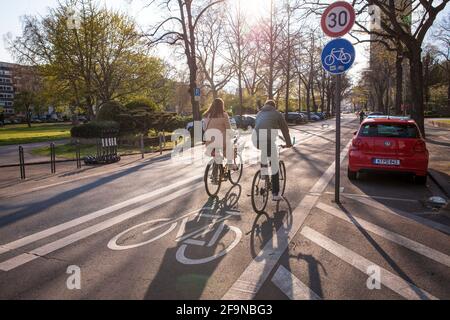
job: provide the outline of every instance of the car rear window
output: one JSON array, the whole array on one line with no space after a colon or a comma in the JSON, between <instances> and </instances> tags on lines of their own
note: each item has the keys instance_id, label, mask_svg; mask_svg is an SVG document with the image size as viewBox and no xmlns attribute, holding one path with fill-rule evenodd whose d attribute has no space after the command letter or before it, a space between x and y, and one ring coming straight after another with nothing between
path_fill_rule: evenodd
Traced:
<instances>
[{"instance_id":1,"label":"car rear window","mask_svg":"<svg viewBox=\"0 0 450 320\"><path fill-rule=\"evenodd\" d=\"M413 124L379 123L373 123L365 125L361 128L359 136L364 137L389 137L396 138L394 137L401 138L419 138L417 127Z\"/></svg>"}]
</instances>

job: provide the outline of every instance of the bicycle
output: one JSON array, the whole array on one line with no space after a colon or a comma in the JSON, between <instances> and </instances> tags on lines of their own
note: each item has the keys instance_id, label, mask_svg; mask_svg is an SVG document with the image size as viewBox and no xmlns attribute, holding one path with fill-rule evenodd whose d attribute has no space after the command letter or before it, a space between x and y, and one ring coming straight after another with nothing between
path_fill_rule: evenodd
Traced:
<instances>
[{"instance_id":1,"label":"bicycle","mask_svg":"<svg viewBox=\"0 0 450 320\"><path fill-rule=\"evenodd\" d=\"M207 193L209 197L215 197L219 193L221 186L222 182L229 180L233 185L238 185L242 177L243 169L243 165L242 156L238 153L237 142L237 138L234 141L234 158L232 166L224 165L225 159L221 159L221 163L218 163L220 159L218 161L218 155L214 149L213 152L213 159L210 161L205 170L204 177L205 188Z\"/></svg>"},{"instance_id":2,"label":"bicycle","mask_svg":"<svg viewBox=\"0 0 450 320\"><path fill-rule=\"evenodd\" d=\"M252 183L251 196L251 201L253 209L257 214L263 214L269 200L268 199L272 191L272 186L271 175L262 175L262 170L270 165L270 163L266 165L261 164L261 168L255 175ZM285 192L286 184L286 167L284 161L280 160L279 163L279 169L280 191L281 195L283 196ZM278 151L280 154L280 149L286 148L286 146L280 146Z\"/></svg>"},{"instance_id":3,"label":"bicycle","mask_svg":"<svg viewBox=\"0 0 450 320\"><path fill-rule=\"evenodd\" d=\"M352 58L350 54L345 52L343 48L340 49L333 49L330 54L326 57L324 63L328 66L330 66L334 64L336 60L344 64L349 64Z\"/></svg>"}]
</instances>

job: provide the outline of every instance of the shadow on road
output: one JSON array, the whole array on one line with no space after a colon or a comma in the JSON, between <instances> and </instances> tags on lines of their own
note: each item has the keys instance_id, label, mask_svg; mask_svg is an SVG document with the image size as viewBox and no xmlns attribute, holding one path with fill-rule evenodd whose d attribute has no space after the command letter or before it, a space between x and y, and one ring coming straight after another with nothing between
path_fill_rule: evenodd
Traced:
<instances>
[{"instance_id":1,"label":"shadow on road","mask_svg":"<svg viewBox=\"0 0 450 320\"><path fill-rule=\"evenodd\" d=\"M145 295L145 300L197 300L201 298L208 284L212 284L210 278L220 264L225 255L221 255L209 262L195 264L183 263L176 258L184 252L182 256L193 261L197 261L217 255L227 249L234 239L230 235L235 235L230 229L227 223L222 230L219 229L221 224L217 222L211 229L207 229L204 233L197 233L185 240L205 241L206 245L200 245L190 244L185 241L181 241L175 246L166 250L162 262L156 275L150 285ZM229 216L229 211L235 211L242 194L242 188L239 184L231 188L223 198L210 198L203 206L200 212L204 212L210 215L217 216L215 220ZM199 217L186 223L185 230L181 237L187 235L211 224L214 220ZM233 220L241 219L239 215L234 215L224 220L231 226ZM179 249L185 247L184 251Z\"/></svg>"}]
</instances>

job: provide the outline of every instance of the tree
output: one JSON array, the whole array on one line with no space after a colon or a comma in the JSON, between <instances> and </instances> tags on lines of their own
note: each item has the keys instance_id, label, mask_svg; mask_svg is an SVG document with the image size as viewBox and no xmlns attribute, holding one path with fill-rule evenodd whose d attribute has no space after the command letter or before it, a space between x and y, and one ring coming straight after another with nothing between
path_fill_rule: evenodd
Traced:
<instances>
[{"instance_id":1,"label":"tree","mask_svg":"<svg viewBox=\"0 0 450 320\"><path fill-rule=\"evenodd\" d=\"M439 25L439 31L434 34L433 38L438 41L438 55L441 59L442 62L439 64L443 71L446 76L447 86L447 108L450 113L450 17L446 17Z\"/></svg>"},{"instance_id":2,"label":"tree","mask_svg":"<svg viewBox=\"0 0 450 320\"><path fill-rule=\"evenodd\" d=\"M61 90L60 95L70 97L69 104L75 104L80 108L86 110L92 120L97 110L105 103L114 99L119 99L153 89L150 85L161 73L161 63L156 59L147 56L148 49L132 19L122 14L98 6L94 0L65 0L52 9L43 17L35 16L27 16L23 17L24 25L22 35L9 43L10 49L19 62L29 65L38 66L43 76L51 77L53 81L59 83L53 87Z\"/></svg>"},{"instance_id":3,"label":"tree","mask_svg":"<svg viewBox=\"0 0 450 320\"><path fill-rule=\"evenodd\" d=\"M14 107L16 111L23 112L25 115L27 123L29 128L31 128L31 117L33 110L36 111L42 106L44 102L44 98L42 94L42 78L38 72L37 68L21 66L15 66L14 73L17 78L20 78L20 81L16 89L17 90L14 99Z\"/></svg>"},{"instance_id":4,"label":"tree","mask_svg":"<svg viewBox=\"0 0 450 320\"><path fill-rule=\"evenodd\" d=\"M158 4L160 8L165 8L167 11L167 16L162 22L155 26L148 36L149 36L151 44L155 44L164 43L172 45L181 45L184 51L187 61L189 72L189 92L191 96L191 102L193 109L194 120L197 121L201 120L199 104L195 97L195 90L198 86L197 79L198 74L197 55L197 40L196 33L200 20L207 10L215 5L225 0L212 0L198 1L196 6L193 0L154 0L149 4Z\"/></svg>"},{"instance_id":5,"label":"tree","mask_svg":"<svg viewBox=\"0 0 450 320\"><path fill-rule=\"evenodd\" d=\"M228 45L229 59L233 69L234 73L237 77L239 100L239 115L242 116L243 112L243 83L244 81L247 85L250 95L253 90L248 88L255 84L256 73L253 73L253 81L245 77L245 73L244 70L250 57L249 42L246 36L246 30L248 27L245 21L245 16L241 8L241 0L238 0L237 7L233 13L229 7L228 12L228 20L227 27L228 27L226 39ZM257 59L258 55L256 50L254 58Z\"/></svg>"},{"instance_id":6,"label":"tree","mask_svg":"<svg viewBox=\"0 0 450 320\"><path fill-rule=\"evenodd\" d=\"M218 6L205 13L204 18L200 20L197 35L197 57L199 65L199 69L205 79L205 84L212 93L214 99L218 98L218 93L227 85L231 78L233 73L233 70L228 63L226 55L225 37L223 34L223 26L225 22L225 15L224 8L218 5Z\"/></svg>"},{"instance_id":7,"label":"tree","mask_svg":"<svg viewBox=\"0 0 450 320\"><path fill-rule=\"evenodd\" d=\"M386 43L397 43L403 47L405 56L408 58L409 62L410 83L413 90L411 90L412 104L412 117L416 120L423 135L425 135L424 118L424 84L422 54L422 48L426 35L435 22L437 16L446 6L450 0L435 1L413 0L408 1L380 0L354 0L353 3L358 8L358 12L363 12L370 5L374 5L378 7L383 18L380 21L381 30L369 30L366 26L361 23L357 22L358 26L363 30L370 34L376 36L376 38L368 41L383 41Z\"/></svg>"}]
</instances>

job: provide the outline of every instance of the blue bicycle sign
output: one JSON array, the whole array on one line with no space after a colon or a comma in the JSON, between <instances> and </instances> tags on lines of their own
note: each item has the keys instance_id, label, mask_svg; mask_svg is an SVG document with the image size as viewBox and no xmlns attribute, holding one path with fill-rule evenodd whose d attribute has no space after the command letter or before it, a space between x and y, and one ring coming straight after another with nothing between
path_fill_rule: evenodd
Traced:
<instances>
[{"instance_id":1,"label":"blue bicycle sign","mask_svg":"<svg viewBox=\"0 0 450 320\"><path fill-rule=\"evenodd\" d=\"M350 69L353 64L355 60L355 50L352 44L346 39L339 38L331 41L326 45L322 52L322 64L324 69L328 72L332 74L341 74L345 72Z\"/></svg>"}]
</instances>

